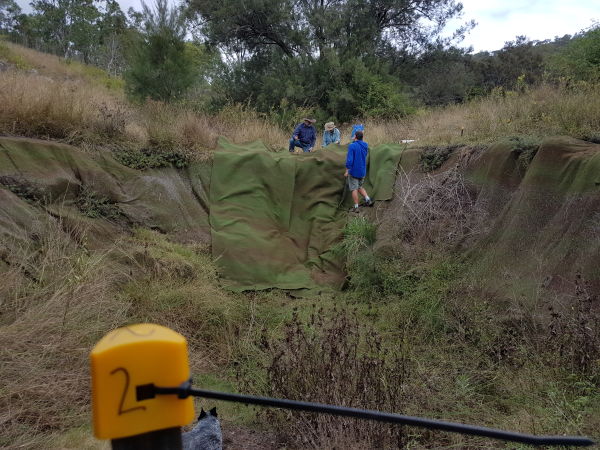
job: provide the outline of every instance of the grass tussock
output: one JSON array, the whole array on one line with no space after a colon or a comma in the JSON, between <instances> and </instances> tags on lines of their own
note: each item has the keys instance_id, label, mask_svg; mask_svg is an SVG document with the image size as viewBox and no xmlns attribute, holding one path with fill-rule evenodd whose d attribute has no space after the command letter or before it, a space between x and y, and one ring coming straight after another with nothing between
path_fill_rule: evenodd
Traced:
<instances>
[{"instance_id":1,"label":"grass tussock","mask_svg":"<svg viewBox=\"0 0 600 450\"><path fill-rule=\"evenodd\" d=\"M169 242L157 233L146 230L138 230L135 236L137 249L133 256L134 264L140 268L141 274L134 280L125 285L122 292L123 298L131 305L130 316L132 321L160 323L170 327L183 334L188 340L192 351L191 365L195 373L204 373L229 361L234 350L240 325L245 321L250 313L249 304L225 292L218 287L217 274L210 255L205 247L191 247Z\"/></svg>"},{"instance_id":2,"label":"grass tussock","mask_svg":"<svg viewBox=\"0 0 600 450\"><path fill-rule=\"evenodd\" d=\"M106 262L107 253L90 254L73 243L58 220L44 229L37 243L17 248L3 277L4 282L0 295L0 309L2 320L0 339L3 344L0 350L0 376L2 383L0 394L0 420L3 430L0 439L0 446L21 446L29 448L43 448L52 436L72 427L81 426L82 418L88 417L89 401L88 352L92 345L108 329L112 329L124 320L127 306L114 298L114 283L116 275Z\"/></svg>"}]
</instances>

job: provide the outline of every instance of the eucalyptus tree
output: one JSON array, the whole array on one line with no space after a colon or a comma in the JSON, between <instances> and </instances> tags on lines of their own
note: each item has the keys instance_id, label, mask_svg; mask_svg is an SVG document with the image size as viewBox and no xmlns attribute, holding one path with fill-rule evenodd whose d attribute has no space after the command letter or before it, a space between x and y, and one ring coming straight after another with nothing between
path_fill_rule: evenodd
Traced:
<instances>
[{"instance_id":1,"label":"eucalyptus tree","mask_svg":"<svg viewBox=\"0 0 600 450\"><path fill-rule=\"evenodd\" d=\"M229 100L250 102L263 111L275 108L282 103L298 106L316 106L322 115L345 120L354 115L401 115L410 111L407 92L395 75L392 62L395 55L403 53L417 54L434 42L443 45L452 38L442 38L442 30L450 19L460 16L463 4L455 0L224 0L216 2L212 0L188 0L189 10L196 17L203 36L209 44L219 48L229 63L229 70L223 74L221 89ZM471 24L457 30L456 35L461 36Z\"/></svg>"}]
</instances>

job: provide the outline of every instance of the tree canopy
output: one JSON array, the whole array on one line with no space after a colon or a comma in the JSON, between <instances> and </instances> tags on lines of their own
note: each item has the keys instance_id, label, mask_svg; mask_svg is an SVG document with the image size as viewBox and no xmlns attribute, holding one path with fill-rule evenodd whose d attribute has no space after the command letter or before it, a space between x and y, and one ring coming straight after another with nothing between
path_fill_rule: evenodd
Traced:
<instances>
[{"instance_id":1,"label":"tree canopy","mask_svg":"<svg viewBox=\"0 0 600 450\"><path fill-rule=\"evenodd\" d=\"M314 106L321 116L347 120L355 116L402 116L412 111L406 88L395 75L391 57L400 54L417 55L434 43L444 48L453 38L441 38L441 32L450 19L460 16L463 4L454 0L229 0L217 2L210 0L189 0L190 13L197 19L201 33L211 45L218 47L225 56L230 68L223 78L220 91L226 101L251 101L258 109L266 111L283 102L297 107ZM457 29L454 37L461 36L470 25Z\"/></svg>"},{"instance_id":2,"label":"tree canopy","mask_svg":"<svg viewBox=\"0 0 600 450\"><path fill-rule=\"evenodd\" d=\"M185 43L186 28L185 23L185 17L182 10L176 7L170 7L167 0L156 0L154 10L143 2L143 17L142 28L130 48L130 67L125 73L126 87L129 94L134 98L141 100L148 98L166 101L180 98L193 83L196 73L192 56Z\"/></svg>"}]
</instances>

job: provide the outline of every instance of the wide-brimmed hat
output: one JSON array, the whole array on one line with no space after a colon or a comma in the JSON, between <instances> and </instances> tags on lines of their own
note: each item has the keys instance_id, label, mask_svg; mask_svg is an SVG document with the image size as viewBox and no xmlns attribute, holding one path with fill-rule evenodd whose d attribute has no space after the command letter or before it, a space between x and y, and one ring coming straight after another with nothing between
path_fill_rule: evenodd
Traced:
<instances>
[{"instance_id":1,"label":"wide-brimmed hat","mask_svg":"<svg viewBox=\"0 0 600 450\"><path fill-rule=\"evenodd\" d=\"M335 126L334 122L329 122L324 125L324 128L326 131L330 131L334 129L335 127Z\"/></svg>"},{"instance_id":2,"label":"wide-brimmed hat","mask_svg":"<svg viewBox=\"0 0 600 450\"><path fill-rule=\"evenodd\" d=\"M309 122L313 124L316 122L316 119L308 118L303 118L303 121L305 121Z\"/></svg>"}]
</instances>

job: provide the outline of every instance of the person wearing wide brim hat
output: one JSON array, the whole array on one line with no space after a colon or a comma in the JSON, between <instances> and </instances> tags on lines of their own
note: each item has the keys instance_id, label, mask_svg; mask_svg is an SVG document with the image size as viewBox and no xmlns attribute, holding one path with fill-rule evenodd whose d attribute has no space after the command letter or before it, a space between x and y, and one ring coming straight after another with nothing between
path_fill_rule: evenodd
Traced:
<instances>
[{"instance_id":1,"label":"person wearing wide brim hat","mask_svg":"<svg viewBox=\"0 0 600 450\"><path fill-rule=\"evenodd\" d=\"M316 141L316 130L313 124L317 121L311 118L303 118L303 120L294 130L292 137L289 142L289 151L294 153L295 147L300 147L303 152L310 152L314 149Z\"/></svg>"},{"instance_id":2,"label":"person wearing wide brim hat","mask_svg":"<svg viewBox=\"0 0 600 450\"><path fill-rule=\"evenodd\" d=\"M339 130L335 126L334 122L329 122L324 125L325 130L323 136L323 147L327 147L330 144L340 144L341 138L341 134Z\"/></svg>"}]
</instances>

